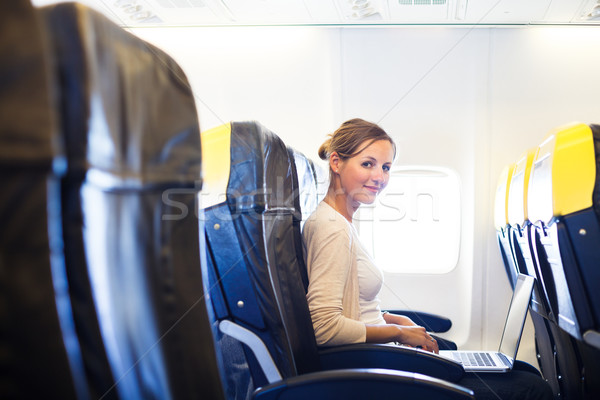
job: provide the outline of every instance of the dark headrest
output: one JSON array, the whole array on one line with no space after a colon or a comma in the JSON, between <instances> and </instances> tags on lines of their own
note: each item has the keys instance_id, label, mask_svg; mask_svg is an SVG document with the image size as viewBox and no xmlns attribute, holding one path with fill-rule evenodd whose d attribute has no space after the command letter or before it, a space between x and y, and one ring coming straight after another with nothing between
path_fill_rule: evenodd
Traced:
<instances>
[{"instance_id":1,"label":"dark headrest","mask_svg":"<svg viewBox=\"0 0 600 400\"><path fill-rule=\"evenodd\" d=\"M28 1L14 2L1 2L0 13L2 20L0 28L0 163L6 163L23 165L40 164L51 165L56 155L60 153L60 144L56 137L55 118L53 114L52 96L48 81L48 53L45 47L37 15Z\"/></svg>"},{"instance_id":2,"label":"dark headrest","mask_svg":"<svg viewBox=\"0 0 600 400\"><path fill-rule=\"evenodd\" d=\"M299 201L299 205L302 216L302 221L309 217L316 208L318 204L317 184L317 180L315 167L311 160L307 158L304 154L294 150L293 153L298 179Z\"/></svg>"},{"instance_id":3,"label":"dark headrest","mask_svg":"<svg viewBox=\"0 0 600 400\"><path fill-rule=\"evenodd\" d=\"M2 376L0 386L0 398L83 398L87 394L85 385L79 384L77 369L80 353L72 325L63 323L70 320L69 296L64 279L59 205L61 193L56 189L57 175L64 173L64 164L54 117L55 102L51 92L49 68L50 55L45 44L43 31L36 11L29 1L0 1L0 180L2 187L0 198L0 285L2 293L0 317L0 368Z\"/></svg>"},{"instance_id":4,"label":"dark headrest","mask_svg":"<svg viewBox=\"0 0 600 400\"><path fill-rule=\"evenodd\" d=\"M266 211L293 213L295 188L293 177L292 162L286 146L278 136L257 122L232 122L231 139L231 167L229 181L227 190L228 204L233 213L255 212L260 214Z\"/></svg>"},{"instance_id":5,"label":"dark headrest","mask_svg":"<svg viewBox=\"0 0 600 400\"><path fill-rule=\"evenodd\" d=\"M43 10L52 35L52 44L57 55L64 114L62 118L68 145L69 169L74 173L92 170L101 178L96 181L113 189L125 189L170 184L190 185L200 180L201 155L198 122L191 89L183 72L173 60L162 51L119 28L101 14L78 4L68 3L47 8ZM87 128L88 136L81 135Z\"/></svg>"}]
</instances>

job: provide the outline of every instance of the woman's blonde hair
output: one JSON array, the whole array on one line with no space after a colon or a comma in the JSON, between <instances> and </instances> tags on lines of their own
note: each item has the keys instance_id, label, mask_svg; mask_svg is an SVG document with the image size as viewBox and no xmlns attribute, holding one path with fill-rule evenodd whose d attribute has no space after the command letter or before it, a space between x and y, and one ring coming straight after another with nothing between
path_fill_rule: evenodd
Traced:
<instances>
[{"instance_id":1,"label":"woman's blonde hair","mask_svg":"<svg viewBox=\"0 0 600 400\"><path fill-rule=\"evenodd\" d=\"M386 140L391 143L394 151L394 158L396 153L396 147L392 138L380 127L376 124L359 118L355 118L342 123L340 127L320 146L318 153L319 157L324 160L329 160L330 155L335 151L342 161L352 157L359 153L375 141Z\"/></svg>"}]
</instances>

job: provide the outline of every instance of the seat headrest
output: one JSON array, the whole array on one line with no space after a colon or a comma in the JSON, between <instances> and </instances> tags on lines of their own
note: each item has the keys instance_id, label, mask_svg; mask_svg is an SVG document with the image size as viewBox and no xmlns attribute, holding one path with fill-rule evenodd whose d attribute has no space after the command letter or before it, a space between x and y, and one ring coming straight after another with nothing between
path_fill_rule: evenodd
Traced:
<instances>
[{"instance_id":1,"label":"seat headrest","mask_svg":"<svg viewBox=\"0 0 600 400\"><path fill-rule=\"evenodd\" d=\"M207 182L203 199L203 208L220 203L226 200L233 214L255 212L260 214L266 211L281 212L294 212L294 196L297 192L292 157L287 147L279 137L256 121L228 123L202 133L203 153L208 159L204 162Z\"/></svg>"},{"instance_id":2,"label":"seat headrest","mask_svg":"<svg viewBox=\"0 0 600 400\"><path fill-rule=\"evenodd\" d=\"M231 140L231 124L227 123L208 130L201 133L203 166L202 164L203 185L201 203L201 208L207 208L225 201L230 172L231 162L230 152Z\"/></svg>"},{"instance_id":3,"label":"seat headrest","mask_svg":"<svg viewBox=\"0 0 600 400\"><path fill-rule=\"evenodd\" d=\"M68 137L69 171L89 172L87 177L96 183L114 190L165 185L197 185L201 178L201 160L197 114L191 89L184 73L174 60L162 51L122 29L115 29L114 23L96 11L76 3L67 3L43 8L57 59L58 72L61 77L65 127L65 133ZM79 134L87 130L87 135Z\"/></svg>"},{"instance_id":4,"label":"seat headrest","mask_svg":"<svg viewBox=\"0 0 600 400\"><path fill-rule=\"evenodd\" d=\"M52 62L43 40L38 16L31 4L25 1L2 4L2 22L0 28L0 52L2 59L0 66L0 122L0 163L16 166L42 166L48 168L62 156L63 151L58 135L56 120L54 98L50 84L49 66Z\"/></svg>"},{"instance_id":5,"label":"seat headrest","mask_svg":"<svg viewBox=\"0 0 600 400\"><path fill-rule=\"evenodd\" d=\"M504 167L499 177L497 185L494 206L494 222L497 232L505 229L508 224L508 200L510 183L515 167L514 163Z\"/></svg>"},{"instance_id":6,"label":"seat headrest","mask_svg":"<svg viewBox=\"0 0 600 400\"><path fill-rule=\"evenodd\" d=\"M230 208L240 212L254 211L259 212L269 211L284 212L294 212L294 194L295 186L293 176L292 161L286 145L278 136L257 122L232 122L231 155L232 163L228 189L228 201Z\"/></svg>"},{"instance_id":7,"label":"seat headrest","mask_svg":"<svg viewBox=\"0 0 600 400\"><path fill-rule=\"evenodd\" d=\"M315 166L305 155L297 151L293 151L294 158L298 179L298 192L296 196L298 197L299 209L301 213L303 221L311 215L317 207L319 200L317 190L317 178Z\"/></svg>"},{"instance_id":8,"label":"seat headrest","mask_svg":"<svg viewBox=\"0 0 600 400\"><path fill-rule=\"evenodd\" d=\"M596 159L592 127L582 123L574 123L558 128L551 132L539 146L534 160L531 181L529 187L528 209L532 221L542 221L547 224L552 223L552 219L591 207L593 203L593 196L596 180Z\"/></svg>"},{"instance_id":9,"label":"seat headrest","mask_svg":"<svg viewBox=\"0 0 600 400\"><path fill-rule=\"evenodd\" d=\"M518 225L522 227L529 221L527 205L528 188L532 165L536 150L535 148L529 150L519 158L515 165L509 185L508 193L507 218L509 225L514 226Z\"/></svg>"}]
</instances>

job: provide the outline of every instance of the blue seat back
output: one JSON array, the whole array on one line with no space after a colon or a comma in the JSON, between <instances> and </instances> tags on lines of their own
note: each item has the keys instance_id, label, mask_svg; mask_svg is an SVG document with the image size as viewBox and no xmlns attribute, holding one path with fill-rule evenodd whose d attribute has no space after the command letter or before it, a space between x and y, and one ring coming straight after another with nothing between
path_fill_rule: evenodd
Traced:
<instances>
[{"instance_id":1,"label":"blue seat back","mask_svg":"<svg viewBox=\"0 0 600 400\"><path fill-rule=\"evenodd\" d=\"M545 294L540 279L539 265L535 257L535 252L532 246L531 237L532 226L528 216L527 202L528 186L532 163L535 154L534 150L529 150L514 164L508 178L506 198L506 217L507 227L497 233L501 244L512 252L511 257L513 268L519 272L536 278L530 305L530 316L534 326L536 351L539 369L552 388L555 395L561 393L560 382L555 359L556 349L555 340L547 319L551 317ZM504 241L506 236L508 244Z\"/></svg>"},{"instance_id":2,"label":"blue seat back","mask_svg":"<svg viewBox=\"0 0 600 400\"><path fill-rule=\"evenodd\" d=\"M528 187L535 153L535 149L530 149L517 161L509 184L508 203L508 212L507 217L511 233L509 237L515 263L520 272L536 278L536 281L532 295L531 309L546 318L553 319L549 305L542 285L540 265L535 256L534 244L532 240L532 225L529 219L528 205Z\"/></svg>"},{"instance_id":3,"label":"blue seat back","mask_svg":"<svg viewBox=\"0 0 600 400\"><path fill-rule=\"evenodd\" d=\"M529 189L528 209L533 226L532 232L535 254L540 266L541 280L557 325L552 325L556 346L556 357L565 396L594 398L600 394L600 387L594 378L600 373L599 350L583 340L586 334L593 336L595 322L593 303L595 296L593 280L600 278L595 267L590 270L577 257L574 243L584 244L588 250L597 245L600 236L596 236L598 220L594 208L597 161L597 127L578 123L560 127L551 132L540 145L535 156Z\"/></svg>"},{"instance_id":4,"label":"blue seat back","mask_svg":"<svg viewBox=\"0 0 600 400\"><path fill-rule=\"evenodd\" d=\"M510 183L515 166L513 163L504 168L498 180L494 205L494 222L499 248L509 283L513 289L516 283L517 276L519 272L515 259L510 238L512 228L508 221L508 204Z\"/></svg>"},{"instance_id":5,"label":"blue seat back","mask_svg":"<svg viewBox=\"0 0 600 400\"><path fill-rule=\"evenodd\" d=\"M598 127L582 124L574 124L554 130L539 147L534 163L530 187L529 209L535 223L537 237L546 253L545 258L551 267L545 279L550 300L560 326L576 338L581 340L586 332L597 330L600 319L600 296L596 295L596 283L600 281L600 272L597 267L598 253L595 247L600 239L600 231L596 209L599 201L596 186L596 158L595 143L598 139Z\"/></svg>"},{"instance_id":6,"label":"blue seat back","mask_svg":"<svg viewBox=\"0 0 600 400\"><path fill-rule=\"evenodd\" d=\"M294 229L295 239L295 244L301 277L305 292L308 290L308 275L303 253L303 240L301 232L304 222L312 213L316 208L320 200L318 192L318 170L314 163L303 154L292 149L290 149L294 162L297 174L298 185L297 188L297 195L294 195L295 205L295 209L300 211L301 222L300 223L300 229Z\"/></svg>"},{"instance_id":7,"label":"blue seat back","mask_svg":"<svg viewBox=\"0 0 600 400\"><path fill-rule=\"evenodd\" d=\"M302 282L300 262L297 246L301 215L298 205L298 186L294 153L273 133L256 122L235 122L203 134L203 143L207 143L214 131L227 137L226 153L229 158L219 170L228 169L226 191L226 200L205 208L206 233L209 256L211 297L217 321L228 320L253 332L266 346L283 379L319 369L316 344ZM263 386L268 380L262 374L252 352L245 348L245 354L255 387ZM223 163L222 157L216 162Z\"/></svg>"}]
</instances>

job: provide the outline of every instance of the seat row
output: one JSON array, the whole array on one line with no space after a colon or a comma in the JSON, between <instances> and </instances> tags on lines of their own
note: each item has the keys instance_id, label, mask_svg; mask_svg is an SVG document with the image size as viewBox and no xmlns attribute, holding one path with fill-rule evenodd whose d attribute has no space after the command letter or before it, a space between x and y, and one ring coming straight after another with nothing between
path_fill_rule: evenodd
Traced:
<instances>
[{"instance_id":1,"label":"seat row","mask_svg":"<svg viewBox=\"0 0 600 400\"><path fill-rule=\"evenodd\" d=\"M462 366L420 350L381 345L360 345L318 350L305 298L307 279L303 262L300 229L302 218L318 201L316 172L308 159L286 146L274 133L254 122L232 123L200 135L193 93L182 70L167 54L117 27L102 15L73 2L36 10L27 0L0 3L0 173L4 187L0 200L0 320L0 398L157 399L317 398L391 396L400 393L407 398L470 399L473 392L451 383L463 376Z\"/></svg>"},{"instance_id":2,"label":"seat row","mask_svg":"<svg viewBox=\"0 0 600 400\"><path fill-rule=\"evenodd\" d=\"M542 374L550 383L558 398L599 398L600 388L597 382L600 370L600 295L598 291L600 281L600 125L573 123L555 129L536 147L528 150L515 162L505 167L498 181L495 204L495 223L498 242L508 279L513 286L518 272L535 277L536 282L530 308L535 330L537 354Z\"/></svg>"}]
</instances>

